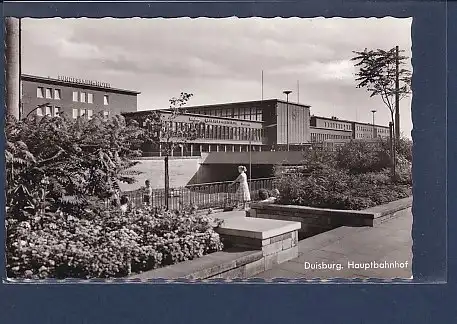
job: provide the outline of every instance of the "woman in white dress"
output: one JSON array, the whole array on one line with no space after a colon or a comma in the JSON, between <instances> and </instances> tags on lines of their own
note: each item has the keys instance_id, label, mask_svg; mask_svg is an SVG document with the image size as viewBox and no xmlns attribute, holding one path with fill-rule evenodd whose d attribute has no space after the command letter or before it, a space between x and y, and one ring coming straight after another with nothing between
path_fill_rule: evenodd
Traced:
<instances>
[{"instance_id":1,"label":"woman in white dress","mask_svg":"<svg viewBox=\"0 0 457 324\"><path fill-rule=\"evenodd\" d=\"M243 203L243 207L246 211L248 204L251 200L249 188L247 178L246 172L247 170L245 166L240 166L239 165L238 170L240 174L239 175L230 185L231 186L236 183L238 182L240 184L236 194L237 194L237 197L238 201Z\"/></svg>"}]
</instances>

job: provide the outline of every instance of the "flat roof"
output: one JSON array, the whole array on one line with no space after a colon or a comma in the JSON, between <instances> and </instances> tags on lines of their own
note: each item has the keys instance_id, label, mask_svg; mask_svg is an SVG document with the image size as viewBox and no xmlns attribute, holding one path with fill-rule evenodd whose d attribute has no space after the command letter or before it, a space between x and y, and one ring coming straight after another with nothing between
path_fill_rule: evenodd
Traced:
<instances>
[{"instance_id":1,"label":"flat roof","mask_svg":"<svg viewBox=\"0 0 457 324\"><path fill-rule=\"evenodd\" d=\"M373 124L371 123L365 123L353 121L336 118L323 117L321 116L311 115L310 118L315 118L324 120L335 121L350 123L353 123L361 125L373 126ZM374 126L384 128L390 128L387 126L379 125L375 124Z\"/></svg>"},{"instance_id":2,"label":"flat roof","mask_svg":"<svg viewBox=\"0 0 457 324\"><path fill-rule=\"evenodd\" d=\"M233 106L245 104L257 104L267 102L279 102L287 104L287 101L279 99L266 99L262 100L244 101L238 102L234 102L215 104L204 105L192 106L187 106L184 108L193 108L191 109L198 108L211 108L229 106ZM290 101L288 103L292 105L296 105L301 106L306 108L310 108L311 106L306 104L302 104Z\"/></svg>"},{"instance_id":3,"label":"flat roof","mask_svg":"<svg viewBox=\"0 0 457 324\"><path fill-rule=\"evenodd\" d=\"M220 116L215 116L207 115L184 112L179 115L190 116L192 116L204 118L209 119L220 119L237 121L244 122L257 123L261 124L266 122L262 121L256 121L244 119L235 118ZM139 114L137 115L146 114L154 111L158 112L161 112L170 113L170 110L166 109L154 109L152 110L147 110L123 112L120 114L125 115L132 115Z\"/></svg>"},{"instance_id":4,"label":"flat roof","mask_svg":"<svg viewBox=\"0 0 457 324\"><path fill-rule=\"evenodd\" d=\"M21 80L40 82L50 84L55 84L74 87L91 89L98 90L102 90L108 92L114 92L128 94L137 95L141 93L141 92L123 89L110 87L99 86L94 84L84 83L80 83L72 81L68 81L49 77L44 77L32 75L25 74L21 74Z\"/></svg>"}]
</instances>

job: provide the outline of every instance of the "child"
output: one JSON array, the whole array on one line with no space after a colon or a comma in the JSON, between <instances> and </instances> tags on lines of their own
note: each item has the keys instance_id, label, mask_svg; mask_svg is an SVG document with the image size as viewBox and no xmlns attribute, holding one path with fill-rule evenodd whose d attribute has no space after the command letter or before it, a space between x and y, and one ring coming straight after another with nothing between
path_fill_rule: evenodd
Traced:
<instances>
[{"instance_id":1,"label":"child","mask_svg":"<svg viewBox=\"0 0 457 324\"><path fill-rule=\"evenodd\" d=\"M143 203L149 206L152 206L152 188L150 185L150 181L148 180L145 181L145 186L143 189Z\"/></svg>"}]
</instances>

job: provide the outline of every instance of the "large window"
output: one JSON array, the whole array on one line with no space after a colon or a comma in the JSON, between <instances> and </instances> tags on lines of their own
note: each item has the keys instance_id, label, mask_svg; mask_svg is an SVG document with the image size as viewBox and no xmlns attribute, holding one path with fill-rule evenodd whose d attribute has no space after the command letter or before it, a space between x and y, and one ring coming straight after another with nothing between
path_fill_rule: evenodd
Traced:
<instances>
[{"instance_id":1,"label":"large window","mask_svg":"<svg viewBox=\"0 0 457 324\"><path fill-rule=\"evenodd\" d=\"M58 116L60 111L60 107L54 107L54 116Z\"/></svg>"},{"instance_id":2,"label":"large window","mask_svg":"<svg viewBox=\"0 0 457 324\"><path fill-rule=\"evenodd\" d=\"M46 88L45 94L47 99L52 99L52 89L50 88Z\"/></svg>"},{"instance_id":3,"label":"large window","mask_svg":"<svg viewBox=\"0 0 457 324\"><path fill-rule=\"evenodd\" d=\"M237 108L233 108L233 118L239 119L238 118L240 117L239 113L239 109Z\"/></svg>"},{"instance_id":4,"label":"large window","mask_svg":"<svg viewBox=\"0 0 457 324\"><path fill-rule=\"evenodd\" d=\"M44 89L42 87L38 87L37 90L37 98L43 98L44 96Z\"/></svg>"},{"instance_id":5,"label":"large window","mask_svg":"<svg viewBox=\"0 0 457 324\"><path fill-rule=\"evenodd\" d=\"M78 92L74 91L73 90L72 98L73 102L78 102Z\"/></svg>"},{"instance_id":6,"label":"large window","mask_svg":"<svg viewBox=\"0 0 457 324\"><path fill-rule=\"evenodd\" d=\"M108 95L104 95L104 105L109 105L109 96Z\"/></svg>"},{"instance_id":7,"label":"large window","mask_svg":"<svg viewBox=\"0 0 457 324\"><path fill-rule=\"evenodd\" d=\"M78 109L74 108L72 110L72 116L75 120L78 116Z\"/></svg>"},{"instance_id":8,"label":"large window","mask_svg":"<svg viewBox=\"0 0 457 324\"><path fill-rule=\"evenodd\" d=\"M85 103L86 101L86 94L85 92L81 92L80 95L80 102Z\"/></svg>"},{"instance_id":9,"label":"large window","mask_svg":"<svg viewBox=\"0 0 457 324\"><path fill-rule=\"evenodd\" d=\"M87 111L87 115L88 119L91 119L93 115L93 110L89 109Z\"/></svg>"},{"instance_id":10,"label":"large window","mask_svg":"<svg viewBox=\"0 0 457 324\"><path fill-rule=\"evenodd\" d=\"M59 89L54 89L54 99L59 100L61 99L61 90Z\"/></svg>"},{"instance_id":11,"label":"large window","mask_svg":"<svg viewBox=\"0 0 457 324\"><path fill-rule=\"evenodd\" d=\"M93 102L93 95L92 93L88 93L87 96L87 102L92 104Z\"/></svg>"},{"instance_id":12,"label":"large window","mask_svg":"<svg viewBox=\"0 0 457 324\"><path fill-rule=\"evenodd\" d=\"M261 108L257 108L256 111L256 119L254 120L258 121L262 121L262 110Z\"/></svg>"},{"instance_id":13,"label":"large window","mask_svg":"<svg viewBox=\"0 0 457 324\"><path fill-rule=\"evenodd\" d=\"M86 115L86 110L85 109L81 109L80 111L80 115L81 117Z\"/></svg>"},{"instance_id":14,"label":"large window","mask_svg":"<svg viewBox=\"0 0 457 324\"><path fill-rule=\"evenodd\" d=\"M37 107L36 113L37 111L37 116L43 116L43 110L40 106L38 109Z\"/></svg>"},{"instance_id":15,"label":"large window","mask_svg":"<svg viewBox=\"0 0 457 324\"><path fill-rule=\"evenodd\" d=\"M45 107L45 115L47 115L51 116L52 114L52 107L48 105L46 106Z\"/></svg>"}]
</instances>

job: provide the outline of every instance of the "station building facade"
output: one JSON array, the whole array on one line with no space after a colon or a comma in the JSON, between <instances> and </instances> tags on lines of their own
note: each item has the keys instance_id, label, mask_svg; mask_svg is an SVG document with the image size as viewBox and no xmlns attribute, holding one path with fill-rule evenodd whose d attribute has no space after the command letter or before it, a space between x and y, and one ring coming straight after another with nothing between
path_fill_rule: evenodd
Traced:
<instances>
[{"instance_id":1,"label":"station building facade","mask_svg":"<svg viewBox=\"0 0 457 324\"><path fill-rule=\"evenodd\" d=\"M173 129L186 129L186 125L198 123L200 127L196 139L188 142L172 153L177 156L192 155L199 155L203 152L236 152L263 151L300 150L310 145L326 143L341 144L353 139L364 140L389 137L389 128L384 126L339 119L335 117L328 118L310 115L310 106L276 99L263 100L183 107L182 113L170 122ZM21 79L21 118L31 114L39 116L50 115L55 116L63 113L74 118L83 116L90 119L94 114L101 114L106 118L119 114L126 117L140 120L151 111L137 111L137 97L141 92L111 87L108 83L64 77L52 78L22 74ZM156 147L151 147L146 150L147 155L161 155L161 143ZM172 113L166 109L157 110L165 119Z\"/></svg>"},{"instance_id":2,"label":"station building facade","mask_svg":"<svg viewBox=\"0 0 457 324\"><path fill-rule=\"evenodd\" d=\"M198 155L203 152L242 152L270 150L284 150L289 143L289 149L299 150L304 146L308 146L310 142L310 129L309 125L310 111L310 106L286 102L276 99L268 100L232 103L201 106L185 107L181 113L171 121L173 129L182 129L186 124L199 123L201 128L196 139L188 142L173 155ZM150 111L124 112L126 119L132 118L141 121L142 117L150 113ZM156 110L166 121L167 115L171 115L170 110ZM151 149L151 154L160 155L161 147L155 147Z\"/></svg>"},{"instance_id":3,"label":"station building facade","mask_svg":"<svg viewBox=\"0 0 457 324\"><path fill-rule=\"evenodd\" d=\"M107 118L125 111L137 111L137 96L141 93L135 91L113 88L107 83L66 77L50 78L23 74L21 77L21 92L20 115L21 118L32 114L40 116L48 115L55 116L64 113L68 116L75 118L82 116L89 118L96 114L102 114Z\"/></svg>"}]
</instances>

